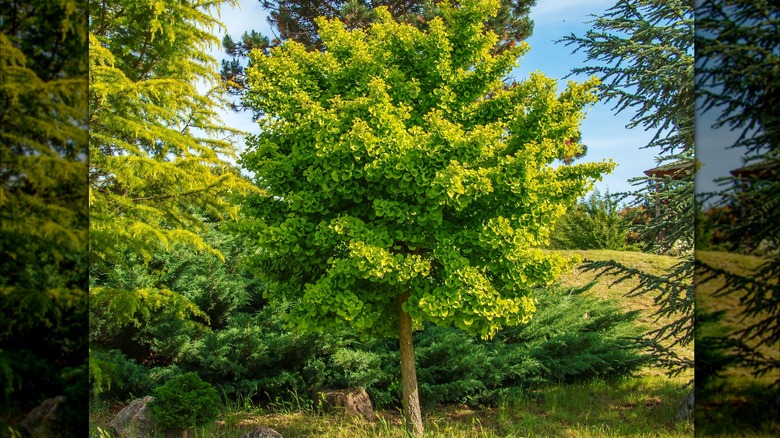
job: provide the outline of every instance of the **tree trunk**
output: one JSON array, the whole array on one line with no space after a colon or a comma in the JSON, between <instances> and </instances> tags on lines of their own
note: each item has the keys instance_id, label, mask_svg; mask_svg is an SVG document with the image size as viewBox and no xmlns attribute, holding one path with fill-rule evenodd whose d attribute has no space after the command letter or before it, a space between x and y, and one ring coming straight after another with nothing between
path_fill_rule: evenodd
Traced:
<instances>
[{"instance_id":1,"label":"tree trunk","mask_svg":"<svg viewBox=\"0 0 780 438\"><path fill-rule=\"evenodd\" d=\"M423 437L423 429L417 381L413 346L412 335L412 320L409 314L403 310L402 305L409 297L409 292L398 297L400 350L401 360L402 402L406 428L409 433L414 437Z\"/></svg>"}]
</instances>

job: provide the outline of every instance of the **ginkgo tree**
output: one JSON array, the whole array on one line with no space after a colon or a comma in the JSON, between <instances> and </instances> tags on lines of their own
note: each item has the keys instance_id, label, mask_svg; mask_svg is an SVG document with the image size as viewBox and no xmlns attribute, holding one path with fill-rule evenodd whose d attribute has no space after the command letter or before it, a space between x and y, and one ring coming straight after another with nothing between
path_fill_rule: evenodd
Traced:
<instances>
[{"instance_id":1,"label":"ginkgo tree","mask_svg":"<svg viewBox=\"0 0 780 438\"><path fill-rule=\"evenodd\" d=\"M594 101L595 80L570 84L558 95L556 81L539 73L507 87L503 80L528 46L524 43L498 54L492 50L499 40L484 24L500 8L498 0L466 0L455 4L441 3L442 16L431 20L426 31L395 21L382 7L377 10L378 21L365 29L349 31L339 19L317 19L324 52L309 52L298 42L288 42L266 54L253 52L246 103L260 114L258 134L251 136L241 162L264 193L245 197L242 231L257 240L257 250L249 261L268 285L266 295L272 305L290 302L289 321L297 329L321 331L350 326L365 336L399 336L400 342L404 414L408 431L419 437L422 432L411 332L425 320L489 338L501 328L527 322L535 311L534 287L551 283L572 263L563 256L541 250L556 220L614 164L610 161L561 166L558 161L580 150L579 127L584 108Z\"/></svg>"}]
</instances>

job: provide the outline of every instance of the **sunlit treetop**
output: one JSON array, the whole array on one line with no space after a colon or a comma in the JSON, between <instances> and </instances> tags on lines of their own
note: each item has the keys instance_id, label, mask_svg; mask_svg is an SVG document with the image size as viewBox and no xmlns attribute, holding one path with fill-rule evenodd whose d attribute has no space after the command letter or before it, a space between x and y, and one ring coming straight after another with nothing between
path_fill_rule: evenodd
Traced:
<instances>
[{"instance_id":1,"label":"sunlit treetop","mask_svg":"<svg viewBox=\"0 0 780 438\"><path fill-rule=\"evenodd\" d=\"M289 41L269 54L253 53L247 103L261 114L259 133L251 137L241 163L255 174L255 183L268 194L247 196L242 231L257 239L258 251L250 262L268 283L267 297L274 303L292 300L291 323L303 329L319 330L348 325L367 335L391 335L397 332L396 299L408 296L403 307L418 323L424 320L453 326L490 338L499 328L525 322L534 313L533 287L553 282L570 263L562 256L535 249L546 242L554 222L614 164L607 162L560 166L560 160L579 151L579 126L585 107L594 101L595 79L581 84L572 82L559 94L555 80L536 72L527 80L508 87L503 81L527 47L526 43L495 54L498 36L483 25L498 9L498 0L468 0L457 6L441 4L442 16L431 20L426 31L395 21L380 7L377 22L365 29L348 30L340 20L317 19L324 52L309 52L302 44Z\"/></svg>"},{"instance_id":2,"label":"sunlit treetop","mask_svg":"<svg viewBox=\"0 0 780 438\"><path fill-rule=\"evenodd\" d=\"M140 317L157 307L182 308L181 316L200 312L194 305L162 284L154 287L139 287L131 282L112 282L115 273L151 261L155 254L183 245L196 252L208 252L223 257L201 237L205 221L216 222L236 217L237 209L230 197L254 188L229 160L234 157L238 131L228 126L220 119L218 111L225 103L216 62L208 53L208 48L220 41L212 32L219 29L218 8L223 3L234 5L236 1L218 2L200 0L186 1L162 0L152 1L114 0L93 2L90 16L89 151L89 177L91 284L90 292L93 310L110 316L92 318L96 322L122 325L126 323L140 324Z\"/></svg>"}]
</instances>

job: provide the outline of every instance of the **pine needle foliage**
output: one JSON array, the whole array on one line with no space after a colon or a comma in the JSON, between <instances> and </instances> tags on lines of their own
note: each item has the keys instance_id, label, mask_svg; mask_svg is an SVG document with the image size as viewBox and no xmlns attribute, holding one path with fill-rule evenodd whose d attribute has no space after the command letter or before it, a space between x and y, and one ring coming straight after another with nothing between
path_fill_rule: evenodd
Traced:
<instances>
[{"instance_id":1,"label":"pine needle foliage","mask_svg":"<svg viewBox=\"0 0 780 438\"><path fill-rule=\"evenodd\" d=\"M30 408L45 398L62 395L74 400L86 396L86 355L87 261L87 192L85 184L87 143L86 118L87 87L85 58L86 52L86 3L79 1L48 2L44 1L18 2L1 1L0 6L0 193L0 346L0 411ZM62 421L58 425L64 436L76 436L86 412L74 404L63 408Z\"/></svg>"},{"instance_id":2,"label":"pine needle foliage","mask_svg":"<svg viewBox=\"0 0 780 438\"><path fill-rule=\"evenodd\" d=\"M780 386L777 370L780 366L780 323L780 287L777 280L780 276L780 227L777 220L780 164L778 148L780 133L777 113L780 77L779 34L780 9L772 2L725 1L703 0L697 6L697 48L699 61L697 83L701 91L703 111L714 111L719 114L714 128L727 127L740 134L732 147L743 149L742 161L743 169L753 171L744 175L729 176L721 179L722 189L714 193L701 194L702 200L713 200L715 207L728 208L735 220L719 224L717 231L728 238L728 250L741 253L759 253L767 259L758 269L748 275L732 272L697 259L697 267L701 273L700 284L718 279L724 284L716 293L716 297L738 296L745 322L730 335L707 341L720 342L741 365L752 368L756 376L775 375L774 386ZM761 354L762 347L775 354Z\"/></svg>"},{"instance_id":3,"label":"pine needle foliage","mask_svg":"<svg viewBox=\"0 0 780 438\"><path fill-rule=\"evenodd\" d=\"M139 262L148 263L156 252L171 248L174 244L184 244L196 251L222 256L201 237L203 218L234 219L238 210L230 201L230 196L254 189L227 160L236 157L232 137L239 132L222 124L216 112L224 103L215 61L207 53L208 48L220 41L211 32L222 27L217 18L219 3L208 1L117 1L91 2L89 115L90 135L89 191L90 213L90 251L94 281L90 293L93 305L113 312L117 324L137 323L133 315L169 305L194 315L199 313L189 302L164 287L131 289L101 285L99 279L108 272Z\"/></svg>"},{"instance_id":4,"label":"pine needle foliage","mask_svg":"<svg viewBox=\"0 0 780 438\"><path fill-rule=\"evenodd\" d=\"M149 405L152 415L163 427L182 430L202 425L213 421L218 417L221 401L218 393L214 387L204 381L195 373L185 373L154 389L153 393L154 399ZM182 436L186 438L187 434L185 431Z\"/></svg>"},{"instance_id":5,"label":"pine needle foliage","mask_svg":"<svg viewBox=\"0 0 780 438\"><path fill-rule=\"evenodd\" d=\"M500 330L492 341L483 341L456 329L431 326L415 334L420 382L421 402L430 410L439 404L454 403L465 403L471 406L497 406L503 397L555 384L582 382L594 379L606 380L630 376L648 363L648 356L641 353L641 347L632 340L645 329L636 322L637 312L621 312L614 301L596 299L588 295L589 286L576 289L568 289L552 286L538 290L539 311L527 324ZM381 355L383 375L367 389L375 403L385 407L397 406L397 356L391 341L380 341L364 346L358 345L352 348L366 348L369 352Z\"/></svg>"},{"instance_id":6,"label":"pine needle foliage","mask_svg":"<svg viewBox=\"0 0 780 438\"><path fill-rule=\"evenodd\" d=\"M614 111L633 111L628 128L643 128L655 134L645 147L656 148L658 152L656 171L631 180L637 189L625 195L633 198L632 205L650 207L651 220L638 231L647 238L644 249L655 253L678 253L680 263L664 276L654 276L612 261L586 263L586 269L619 274L622 279L637 278L641 283L632 293L651 294L661 306L659 315L673 316L674 323L651 330L645 341L662 364L675 374L691 367L693 362L677 357L669 345L688 345L693 339L693 314L694 292L693 276L694 212L694 107L695 103L693 46L694 38L693 0L660 1L656 0L619 0L601 16L593 18L591 29L583 36L570 35L560 40L586 53L588 65L571 70L573 74L580 73L595 74L602 80L601 95L608 101L615 102Z\"/></svg>"}]
</instances>

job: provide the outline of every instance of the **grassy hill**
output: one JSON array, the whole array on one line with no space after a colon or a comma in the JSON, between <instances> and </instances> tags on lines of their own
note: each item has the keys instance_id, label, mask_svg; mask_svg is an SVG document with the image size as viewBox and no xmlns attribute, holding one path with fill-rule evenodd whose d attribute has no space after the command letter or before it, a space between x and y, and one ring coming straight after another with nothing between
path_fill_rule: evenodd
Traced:
<instances>
[{"instance_id":1,"label":"grassy hill","mask_svg":"<svg viewBox=\"0 0 780 438\"><path fill-rule=\"evenodd\" d=\"M639 323L648 328L659 327L671 322L671 318L655 315L658 306L653 295L647 294L629 297L626 295L639 284L638 280L632 278L620 281L615 275L605 275L598 277L597 273L576 267L573 271L561 277L561 284L565 286L581 287L595 281L594 285L587 292L598 299L615 299L623 309L631 311L635 310L640 312ZM680 262L679 258L669 256L650 254L639 252L604 250L570 250L557 252L569 255L577 255L584 260L603 261L613 260L625 266L634 268L653 275L662 275L667 272ZM686 358L693 358L693 345L674 348L675 352ZM665 375L665 371L658 368L646 368L643 374L661 376ZM680 376L686 382L693 378L693 370L689 370Z\"/></svg>"}]
</instances>

